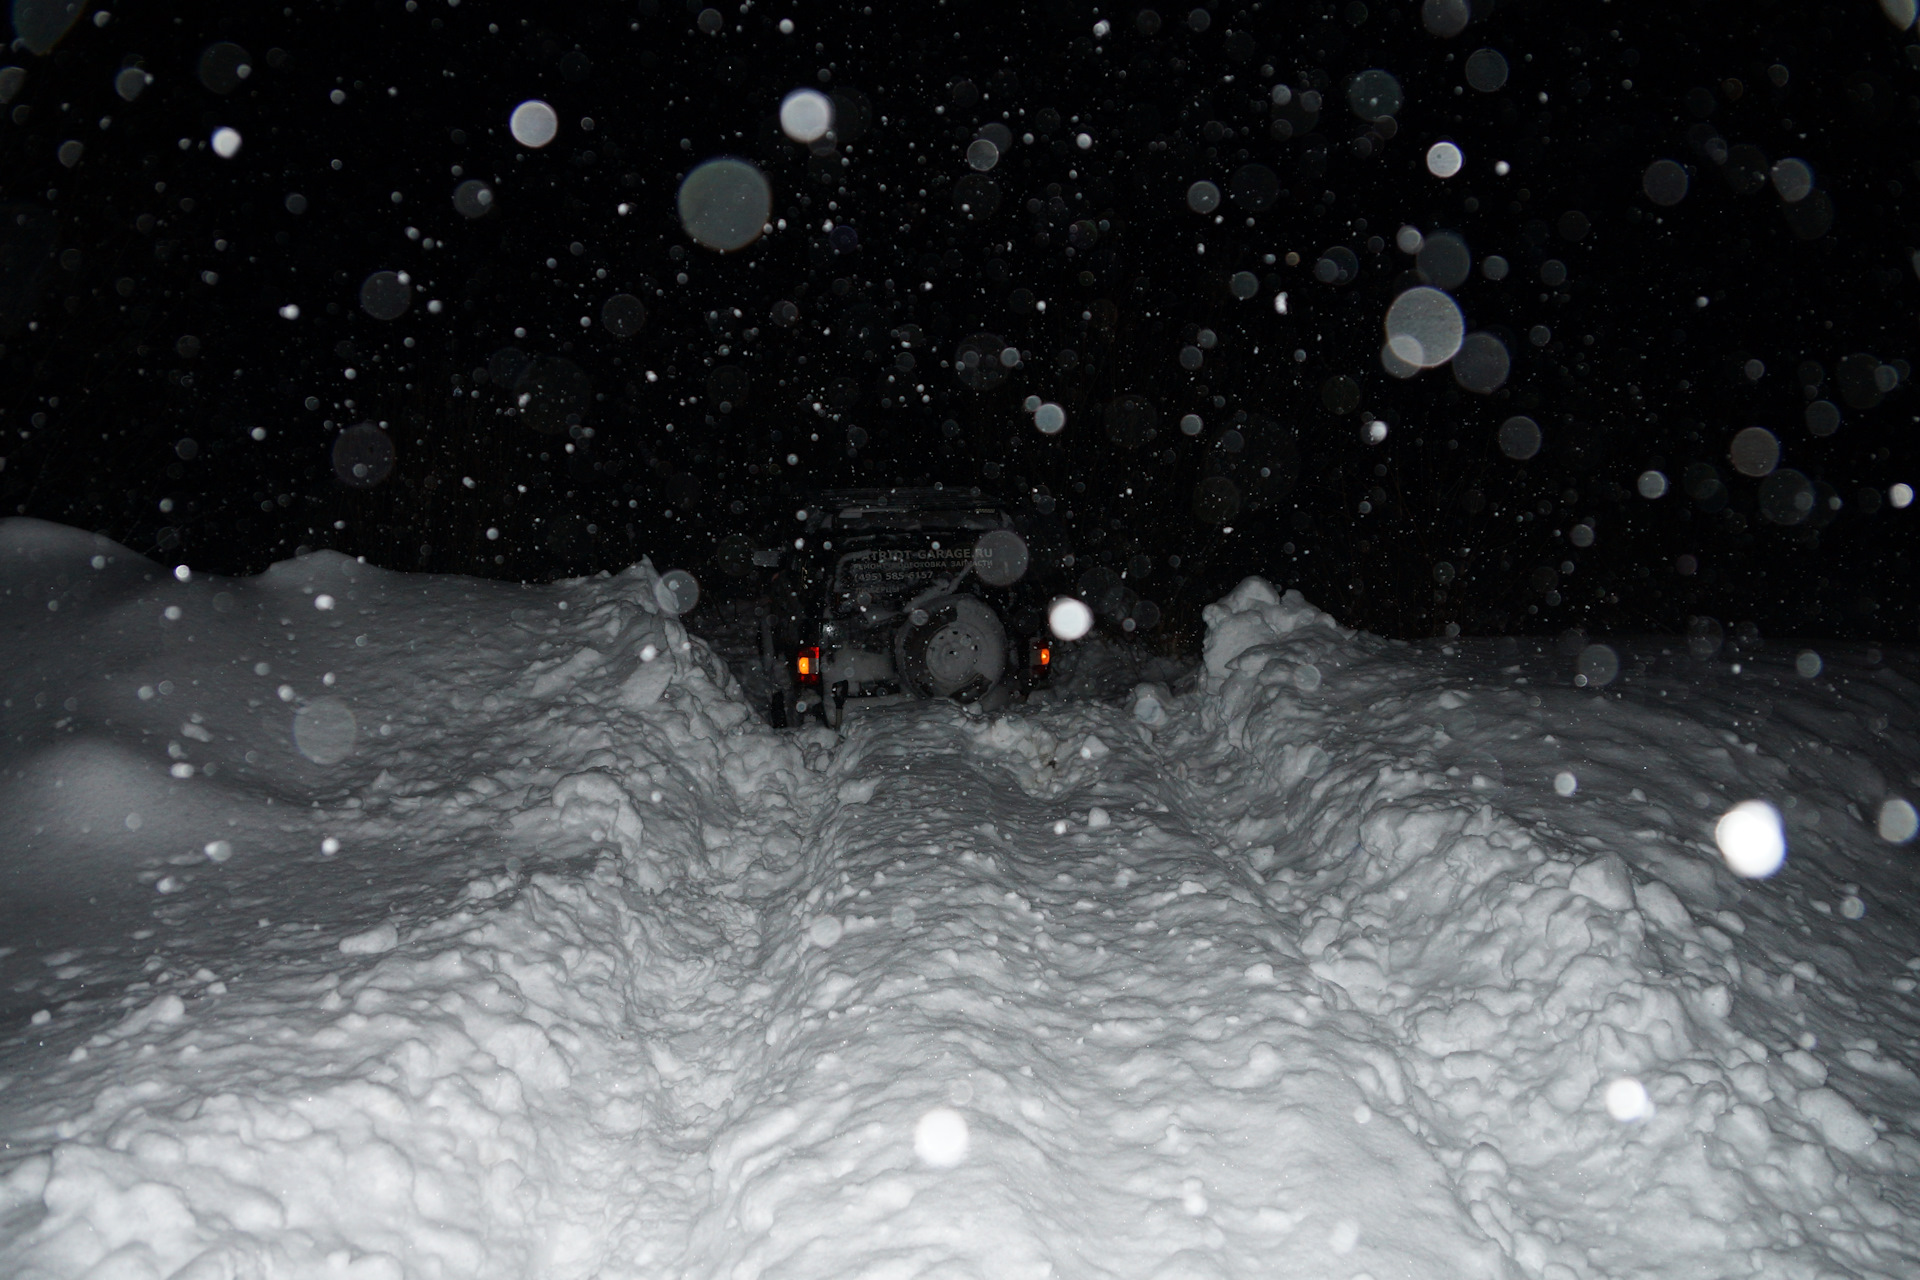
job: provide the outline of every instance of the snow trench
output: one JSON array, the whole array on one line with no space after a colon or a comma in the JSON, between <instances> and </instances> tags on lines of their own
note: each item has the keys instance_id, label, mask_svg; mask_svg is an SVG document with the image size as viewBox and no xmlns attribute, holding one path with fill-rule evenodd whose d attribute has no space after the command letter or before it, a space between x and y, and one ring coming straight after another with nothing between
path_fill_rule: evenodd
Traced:
<instances>
[{"instance_id":1,"label":"snow trench","mask_svg":"<svg viewBox=\"0 0 1920 1280\"><path fill-rule=\"evenodd\" d=\"M82 930L29 966L0 1046L0 1274L24 1277L1329 1277L1904 1276L1916 1270L1914 1008L1897 947L1909 871L1845 813L1913 746L1867 724L1914 699L1890 681L1779 704L1827 714L1824 755L1784 712L1754 731L1750 705L1701 683L1686 710L1543 686L1537 706L1488 659L1379 642L1254 579L1211 610L1205 664L1194 685L989 717L946 705L882 709L832 733L775 734L751 718L725 665L656 604L652 569L534 589L405 577L322 554L244 582L157 583L138 577L20 626L18 688L102 680L128 689L65 729L10 721L8 855L37 902L60 903L49 860L86 857L93 888L146 895L135 928ZM1773 882L1737 881L1705 842L1727 801L1790 788L1828 813ZM84 536L16 520L0 527L9 594L57 599L97 548ZM335 697L361 726L349 754L324 767L288 747L287 718ZM106 853L61 827L111 829L123 797L145 795L147 844L121 822ZM183 723L188 777L136 773ZM1625 1121L1607 1108L1620 1079L1648 1097ZM151 622L174 603L198 638Z\"/></svg>"}]
</instances>

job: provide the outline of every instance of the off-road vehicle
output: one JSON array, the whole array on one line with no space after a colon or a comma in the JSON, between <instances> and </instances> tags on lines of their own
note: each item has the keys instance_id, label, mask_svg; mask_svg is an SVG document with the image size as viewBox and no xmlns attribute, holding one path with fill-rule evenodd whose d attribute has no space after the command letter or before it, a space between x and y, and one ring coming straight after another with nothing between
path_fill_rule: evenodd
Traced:
<instances>
[{"instance_id":1,"label":"off-road vehicle","mask_svg":"<svg viewBox=\"0 0 1920 1280\"><path fill-rule=\"evenodd\" d=\"M1045 630L1046 571L1015 511L975 490L919 489L827 490L805 504L800 537L780 553L782 606L775 609L763 633L763 648L774 682L768 720L777 727L797 726L813 716L837 728L848 706L878 700L947 698L998 707L1016 699L1044 680L1053 654Z\"/></svg>"}]
</instances>

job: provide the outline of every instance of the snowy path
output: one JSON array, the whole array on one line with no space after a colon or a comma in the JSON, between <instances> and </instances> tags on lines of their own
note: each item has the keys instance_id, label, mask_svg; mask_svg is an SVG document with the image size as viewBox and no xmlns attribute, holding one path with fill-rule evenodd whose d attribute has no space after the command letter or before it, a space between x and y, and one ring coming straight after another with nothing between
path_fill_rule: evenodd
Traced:
<instances>
[{"instance_id":1,"label":"snowy path","mask_svg":"<svg viewBox=\"0 0 1920 1280\"><path fill-rule=\"evenodd\" d=\"M530 589L387 574L323 555L242 583L156 581L83 534L12 521L0 526L9 656L1 793L0 1274L25 1280L281 1277L1061 1277L1606 1278L1908 1276L1920 1271L1920 1033L1911 848L1874 835L1874 814L1918 788L1920 690L1875 656L1834 654L1820 683L1756 662L1742 675L1648 651L1607 697L1573 689L1551 655L1412 649L1341 631L1308 605L1251 580L1214 611L1197 688L985 718L946 706L882 709L832 734L774 734L751 721L725 668L652 603L652 572ZM1751 795L1782 804L1793 856L1771 881L1734 878L1711 845L1713 819Z\"/></svg>"},{"instance_id":2,"label":"snowy path","mask_svg":"<svg viewBox=\"0 0 1920 1280\"><path fill-rule=\"evenodd\" d=\"M1499 1274L1448 1194L1440 1168L1404 1129L1376 1123L1318 1026L1332 1015L1280 919L1194 825L1207 815L1120 712L1083 712L1095 730L1062 740L1029 723L970 724L954 711L881 715L859 725L828 776L846 778L816 843L803 950L779 994L768 1040L776 1049L747 1122L725 1133L715 1149L716 1203L703 1216L686 1274L888 1274L1237 1276L1263 1273L1277 1247L1304 1273L1447 1275ZM922 1118L945 1109L965 1119L966 1159L948 1171L915 1159L912 1138Z\"/></svg>"}]
</instances>

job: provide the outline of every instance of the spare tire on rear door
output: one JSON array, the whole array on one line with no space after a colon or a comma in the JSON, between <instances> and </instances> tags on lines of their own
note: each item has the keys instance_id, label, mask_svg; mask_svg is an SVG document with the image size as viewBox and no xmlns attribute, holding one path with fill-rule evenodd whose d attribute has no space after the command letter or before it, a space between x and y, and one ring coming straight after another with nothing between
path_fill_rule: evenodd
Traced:
<instances>
[{"instance_id":1,"label":"spare tire on rear door","mask_svg":"<svg viewBox=\"0 0 1920 1280\"><path fill-rule=\"evenodd\" d=\"M905 689L922 698L953 698L964 703L979 700L999 685L1007 669L1007 633L996 611L975 596L962 594L937 598L914 607L895 638L896 670Z\"/></svg>"}]
</instances>

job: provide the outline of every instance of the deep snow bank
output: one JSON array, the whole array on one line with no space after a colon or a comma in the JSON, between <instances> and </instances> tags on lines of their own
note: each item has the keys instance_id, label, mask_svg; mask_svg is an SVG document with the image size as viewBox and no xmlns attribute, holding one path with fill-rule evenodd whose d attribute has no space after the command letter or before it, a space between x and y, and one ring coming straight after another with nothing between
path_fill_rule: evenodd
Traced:
<instances>
[{"instance_id":1,"label":"deep snow bank","mask_svg":"<svg viewBox=\"0 0 1920 1280\"><path fill-rule=\"evenodd\" d=\"M772 734L749 715L725 666L656 605L652 570L533 589L377 572L337 556L303 557L246 582L182 581L74 531L1 523L0 872L8 889L0 1013L0 1273L10 1277L653 1277L1044 1276L1219 1280L1280 1273L1376 1280L1914 1274L1917 1063L1908 852L1873 835L1874 807L1913 784L1916 689L1869 653L1831 653L1818 680L1761 657L1738 671L1641 646L1604 694L1574 689L1556 657L1476 643L1414 648L1344 631L1303 601L1251 579L1213 609L1199 686L987 716L942 704L883 708L832 733ZM1772 881L1733 878L1710 843L1718 814L1754 795L1784 807L1792 856Z\"/></svg>"},{"instance_id":2,"label":"deep snow bank","mask_svg":"<svg viewBox=\"0 0 1920 1280\"><path fill-rule=\"evenodd\" d=\"M535 589L385 573L326 552L283 563L255 580L177 582L114 545L32 521L0 524L9 653L4 869L13 890L48 910L11 923L6 943L24 965L12 995L38 1002L14 1015L0 1085L0 1273L15 1277L590 1275L614 1258L644 1275L701 1164L699 1134L726 1088L724 1062L698 1060L743 1015L728 976L757 942L756 910L734 900L754 875L777 877L792 865L801 747L752 723L723 668L656 603L652 569ZM130 918L73 905L75 894L137 894ZM49 914L61 931L56 952L35 936Z\"/></svg>"},{"instance_id":3,"label":"deep snow bank","mask_svg":"<svg viewBox=\"0 0 1920 1280\"><path fill-rule=\"evenodd\" d=\"M1370 1019L1371 1051L1358 1076L1370 1099L1427 1138L1478 1224L1531 1275L1905 1275L1920 1267L1920 1078L1916 1078L1912 854L1877 837L1872 815L1914 781L1915 686L1868 658L1832 652L1817 685L1784 660L1702 663L1646 643L1631 676L1603 694L1570 688L1571 669L1484 662L1344 632L1299 597L1252 578L1210 611L1199 738L1224 741L1257 767L1224 780L1225 832L1298 928L1310 967ZM1791 854L1782 874L1756 883L1731 874L1714 845L1713 824L1734 803L1759 796L1785 808Z\"/></svg>"}]
</instances>

